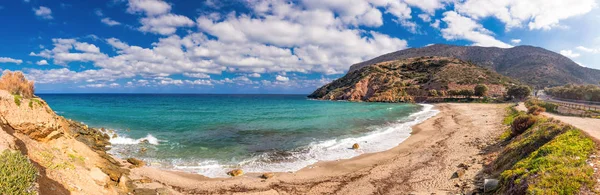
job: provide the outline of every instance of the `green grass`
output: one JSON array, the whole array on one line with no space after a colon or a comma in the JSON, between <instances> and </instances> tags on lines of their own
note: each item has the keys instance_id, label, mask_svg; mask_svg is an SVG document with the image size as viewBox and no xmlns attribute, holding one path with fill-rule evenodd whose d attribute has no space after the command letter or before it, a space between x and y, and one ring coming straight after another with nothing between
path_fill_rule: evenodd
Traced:
<instances>
[{"instance_id":1,"label":"green grass","mask_svg":"<svg viewBox=\"0 0 600 195\"><path fill-rule=\"evenodd\" d=\"M18 152L8 151L10 150L6 150L0 154L0 175L0 194L14 194L21 195L32 194L36 194L34 187L34 183L36 180L37 174L37 170L29 160L27 157Z\"/></svg>"},{"instance_id":2,"label":"green grass","mask_svg":"<svg viewBox=\"0 0 600 195\"><path fill-rule=\"evenodd\" d=\"M527 182L526 194L578 194L582 187L586 187L592 190L594 183L593 174L593 170L591 166L587 165L586 161L595 149L595 145L593 141L585 136L578 129L569 129L564 133L557 136L551 141L544 145L516 164L509 170L504 171L501 175L502 181L519 185L523 182Z\"/></svg>"},{"instance_id":3,"label":"green grass","mask_svg":"<svg viewBox=\"0 0 600 195\"><path fill-rule=\"evenodd\" d=\"M20 106L21 104L22 96L20 95L13 95L14 97L14 101L17 106Z\"/></svg>"},{"instance_id":4,"label":"green grass","mask_svg":"<svg viewBox=\"0 0 600 195\"><path fill-rule=\"evenodd\" d=\"M509 142L494 162L492 168L500 173L501 187L496 193L503 194L577 194L583 189L593 189L595 182L593 178L593 168L586 163L587 158L597 149L595 143L578 129L555 120L543 117L539 117L536 123L522 134L515 137ZM511 125L515 117L523 114L522 112L518 112L511 107L507 109L508 113L503 122L507 125ZM501 139L506 141L511 138L510 128L501 135Z\"/></svg>"}]
</instances>

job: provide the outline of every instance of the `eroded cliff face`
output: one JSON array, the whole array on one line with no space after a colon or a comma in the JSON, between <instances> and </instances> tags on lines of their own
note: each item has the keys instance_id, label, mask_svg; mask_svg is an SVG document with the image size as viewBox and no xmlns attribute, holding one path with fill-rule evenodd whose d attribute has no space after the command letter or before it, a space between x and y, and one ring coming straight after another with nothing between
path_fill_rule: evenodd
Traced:
<instances>
[{"instance_id":1,"label":"eroded cliff face","mask_svg":"<svg viewBox=\"0 0 600 195\"><path fill-rule=\"evenodd\" d=\"M128 164L113 158L105 152L110 148L109 136L107 130L90 128L84 124L63 118L55 114L45 101L37 97L29 98L22 98L17 95L13 95L4 90L0 90L0 151L7 149L20 151L31 159L38 168L40 173L38 180L40 194L120 194L133 192L134 188L131 181L128 177L129 173Z\"/></svg>"},{"instance_id":2,"label":"eroded cliff face","mask_svg":"<svg viewBox=\"0 0 600 195\"><path fill-rule=\"evenodd\" d=\"M310 98L330 100L367 101L372 102L421 102L433 97L445 96L447 92L452 90L473 89L476 84L485 84L489 89L489 96L503 96L506 91L506 87L514 83L511 79L500 75L493 71L454 58L442 57L419 57L406 59L383 62L364 67L358 70L350 72L345 76L330 83L318 89L309 96ZM430 92L435 89L435 95Z\"/></svg>"}]
</instances>

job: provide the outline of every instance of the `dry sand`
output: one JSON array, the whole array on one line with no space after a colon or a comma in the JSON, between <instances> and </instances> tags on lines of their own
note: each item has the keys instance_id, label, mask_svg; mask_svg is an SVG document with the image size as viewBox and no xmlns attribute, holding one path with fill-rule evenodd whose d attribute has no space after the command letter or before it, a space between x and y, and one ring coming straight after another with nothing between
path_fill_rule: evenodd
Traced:
<instances>
[{"instance_id":1,"label":"dry sand","mask_svg":"<svg viewBox=\"0 0 600 195\"><path fill-rule=\"evenodd\" d=\"M482 151L485 147L494 142L506 127L501 124L507 104L437 104L435 108L441 111L438 115L414 127L412 135L406 140L393 149L379 153L365 154L351 159L328 162L320 162L294 173L275 173L276 177L266 180L259 178L259 174L249 174L234 178L208 178L195 174L160 170L150 167L132 169L132 179L145 178L149 183L138 183L137 186L152 188L167 187L173 192L185 194L370 194L452 194L472 191L480 181L476 180L476 176L487 160ZM458 178L452 178L462 165L467 165L467 170Z\"/></svg>"}]
</instances>

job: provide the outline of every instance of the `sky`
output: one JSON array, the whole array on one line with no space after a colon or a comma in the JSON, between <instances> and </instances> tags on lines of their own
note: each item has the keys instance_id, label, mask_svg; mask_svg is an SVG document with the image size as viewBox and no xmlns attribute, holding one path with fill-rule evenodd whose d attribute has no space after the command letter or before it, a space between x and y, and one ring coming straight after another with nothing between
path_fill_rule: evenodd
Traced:
<instances>
[{"instance_id":1,"label":"sky","mask_svg":"<svg viewBox=\"0 0 600 195\"><path fill-rule=\"evenodd\" d=\"M56 0L2 0L0 4L0 69L25 72L27 78L36 81L36 93L263 93L308 94L317 88L343 75L351 65L391 52L404 49L422 47L432 44L446 44L508 48L520 45L531 45L545 48L568 57L582 66L600 69L600 13L597 0L331 0L299 0L295 1L275 0L108 0L104 1Z\"/></svg>"}]
</instances>

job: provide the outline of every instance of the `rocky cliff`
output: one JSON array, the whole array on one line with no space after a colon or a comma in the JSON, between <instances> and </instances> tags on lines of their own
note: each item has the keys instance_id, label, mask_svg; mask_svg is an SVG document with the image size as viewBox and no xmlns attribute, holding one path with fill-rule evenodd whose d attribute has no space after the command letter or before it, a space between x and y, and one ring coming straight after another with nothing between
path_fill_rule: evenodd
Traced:
<instances>
[{"instance_id":1,"label":"rocky cliff","mask_svg":"<svg viewBox=\"0 0 600 195\"><path fill-rule=\"evenodd\" d=\"M17 151L28 157L38 170L36 190L39 194L123 194L133 191L132 181L128 177L129 170L125 167L126 165L111 157L106 152L110 147L108 132L88 127L80 123L69 120L55 114L49 106L41 99L36 97L24 98L19 95L14 95L0 89L0 152L7 150Z\"/></svg>"},{"instance_id":2,"label":"rocky cliff","mask_svg":"<svg viewBox=\"0 0 600 195\"><path fill-rule=\"evenodd\" d=\"M559 54L539 47L527 46L519 46L506 49L491 47L463 46L438 44L421 48L413 48L386 54L370 60L353 65L350 69L349 73L370 65L387 61L411 58L423 56L438 56L458 58L465 61L469 61L479 66L494 70L503 75L511 77L530 85L539 88L564 85L569 83L578 84L597 84L600 80L600 70L583 67L574 62L568 58Z\"/></svg>"},{"instance_id":3,"label":"rocky cliff","mask_svg":"<svg viewBox=\"0 0 600 195\"><path fill-rule=\"evenodd\" d=\"M490 96L503 96L508 86L516 82L495 72L458 59L446 57L419 57L381 62L352 71L343 77L332 82L318 89L308 97L312 98L330 100L339 100L385 102L419 102L431 97L448 95L448 91L471 90L478 84L484 84L488 86Z\"/></svg>"}]
</instances>

